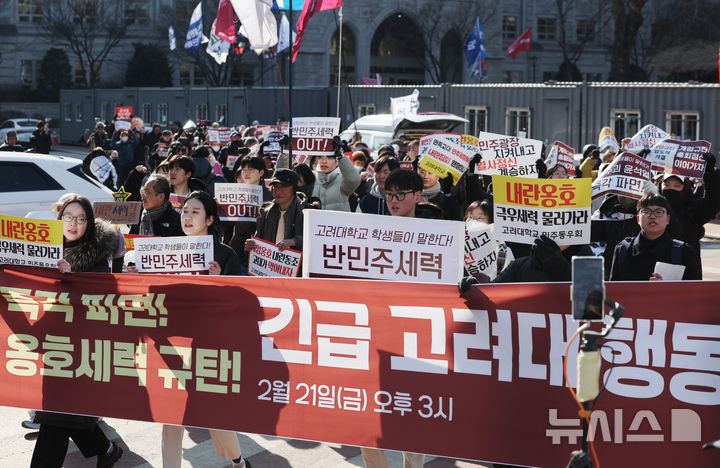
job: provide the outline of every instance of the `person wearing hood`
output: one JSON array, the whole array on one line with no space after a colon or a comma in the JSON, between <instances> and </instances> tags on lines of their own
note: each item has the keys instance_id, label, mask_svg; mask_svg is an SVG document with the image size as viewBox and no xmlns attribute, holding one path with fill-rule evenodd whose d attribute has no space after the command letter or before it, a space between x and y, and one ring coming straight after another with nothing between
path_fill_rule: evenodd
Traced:
<instances>
[{"instance_id":1,"label":"person wearing hood","mask_svg":"<svg viewBox=\"0 0 720 468\"><path fill-rule=\"evenodd\" d=\"M660 183L660 194L666 198L670 205L671 220L669 229L673 237L689 244L695 254L695 260L701 272L700 240L705 234L704 225L713 219L720 209L720 174L715 166L716 162L715 155L706 152L702 157L706 163L705 171L703 177L703 190L702 195L694 193L691 180L685 177L671 174L665 174Z\"/></svg>"},{"instance_id":2,"label":"person wearing hood","mask_svg":"<svg viewBox=\"0 0 720 468\"><path fill-rule=\"evenodd\" d=\"M9 130L6 135L5 141L0 147L0 151L24 152L25 148L18 144L17 132L13 130Z\"/></svg>"},{"instance_id":3,"label":"person wearing hood","mask_svg":"<svg viewBox=\"0 0 720 468\"><path fill-rule=\"evenodd\" d=\"M349 158L343 156L343 142L336 136L333 142L336 150L333 155L323 155L318 157L318 169L315 173L316 179L313 190L312 196L320 199L323 209L350 212L349 197L361 183L361 177Z\"/></svg>"},{"instance_id":4,"label":"person wearing hood","mask_svg":"<svg viewBox=\"0 0 720 468\"><path fill-rule=\"evenodd\" d=\"M375 171L374 182L368 194L361 198L356 211L364 213L384 215L390 215L385 198L385 182L389 174L394 170L400 168L400 164L394 156L390 155L384 155L376 160L373 164Z\"/></svg>"}]
</instances>

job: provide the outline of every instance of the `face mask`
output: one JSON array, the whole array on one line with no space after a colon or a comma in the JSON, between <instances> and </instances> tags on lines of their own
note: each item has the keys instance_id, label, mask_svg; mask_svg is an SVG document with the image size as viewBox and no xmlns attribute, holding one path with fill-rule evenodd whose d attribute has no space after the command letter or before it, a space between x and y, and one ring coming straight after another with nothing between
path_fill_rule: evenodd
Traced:
<instances>
[{"instance_id":1,"label":"face mask","mask_svg":"<svg viewBox=\"0 0 720 468\"><path fill-rule=\"evenodd\" d=\"M212 146L212 150L215 152L218 152L220 150L220 146Z\"/></svg>"},{"instance_id":2,"label":"face mask","mask_svg":"<svg viewBox=\"0 0 720 468\"><path fill-rule=\"evenodd\" d=\"M358 172L362 172L363 169L365 169L361 166L353 166L356 170Z\"/></svg>"},{"instance_id":3,"label":"face mask","mask_svg":"<svg viewBox=\"0 0 720 468\"><path fill-rule=\"evenodd\" d=\"M232 141L231 144L234 147L239 147L241 143L239 140L234 140L236 141Z\"/></svg>"},{"instance_id":4,"label":"face mask","mask_svg":"<svg viewBox=\"0 0 720 468\"><path fill-rule=\"evenodd\" d=\"M681 192L673 189L662 189L661 193L668 201L672 205L670 206L676 207L684 201L683 197Z\"/></svg>"},{"instance_id":5,"label":"face mask","mask_svg":"<svg viewBox=\"0 0 720 468\"><path fill-rule=\"evenodd\" d=\"M128 141L128 137L126 136L124 136L120 138L121 142L126 143Z\"/></svg>"}]
</instances>

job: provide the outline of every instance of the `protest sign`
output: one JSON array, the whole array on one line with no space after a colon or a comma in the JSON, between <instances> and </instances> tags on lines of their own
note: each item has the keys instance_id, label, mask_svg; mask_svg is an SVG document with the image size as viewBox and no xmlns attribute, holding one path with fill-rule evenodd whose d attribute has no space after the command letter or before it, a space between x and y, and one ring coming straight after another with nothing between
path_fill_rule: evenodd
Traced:
<instances>
[{"instance_id":1,"label":"protest sign","mask_svg":"<svg viewBox=\"0 0 720 468\"><path fill-rule=\"evenodd\" d=\"M464 223L455 221L420 219L320 210L304 210L304 248L303 277L322 276L383 279L387 280L444 283L457 283L461 276L464 235Z\"/></svg>"},{"instance_id":2,"label":"protest sign","mask_svg":"<svg viewBox=\"0 0 720 468\"><path fill-rule=\"evenodd\" d=\"M282 152L282 148L280 142L286 134L278 131L271 131L266 134L264 141L268 143L263 147L263 153L267 155L272 155L274 160L276 160L278 155Z\"/></svg>"},{"instance_id":3,"label":"protest sign","mask_svg":"<svg viewBox=\"0 0 720 468\"><path fill-rule=\"evenodd\" d=\"M390 112L393 118L393 124L395 125L407 116L416 115L419 108L419 90L414 89L413 93L409 95L392 98L390 98Z\"/></svg>"},{"instance_id":4,"label":"protest sign","mask_svg":"<svg viewBox=\"0 0 720 468\"><path fill-rule=\"evenodd\" d=\"M139 117L136 116L131 118L131 128L134 130L140 129L139 130L144 133L145 131L145 125L143 119Z\"/></svg>"},{"instance_id":5,"label":"protest sign","mask_svg":"<svg viewBox=\"0 0 720 468\"><path fill-rule=\"evenodd\" d=\"M549 168L556 164L562 165L566 170L568 176L573 177L575 176L575 162L574 158L575 150L562 142L556 141L551 148L545 163L547 168Z\"/></svg>"},{"instance_id":6,"label":"protest sign","mask_svg":"<svg viewBox=\"0 0 720 468\"><path fill-rule=\"evenodd\" d=\"M131 119L133 112L132 106L124 106L120 107L115 107L115 120L125 120L129 121Z\"/></svg>"},{"instance_id":7,"label":"protest sign","mask_svg":"<svg viewBox=\"0 0 720 468\"><path fill-rule=\"evenodd\" d=\"M630 142L625 145L625 150L636 154L640 151L646 149L650 149L662 140L668 137L667 133L654 125L649 124L645 126L632 137Z\"/></svg>"},{"instance_id":8,"label":"protest sign","mask_svg":"<svg viewBox=\"0 0 720 468\"><path fill-rule=\"evenodd\" d=\"M230 136L232 132L231 128L226 127L222 127L217 129L218 135L218 141L223 145L227 145L230 141Z\"/></svg>"},{"instance_id":9,"label":"protest sign","mask_svg":"<svg viewBox=\"0 0 720 468\"><path fill-rule=\"evenodd\" d=\"M41 220L4 215L0 215L0 264L9 264L35 266L47 268L56 268L59 260L63 258L63 220Z\"/></svg>"},{"instance_id":10,"label":"protest sign","mask_svg":"<svg viewBox=\"0 0 720 468\"><path fill-rule=\"evenodd\" d=\"M167 274L208 272L210 262L214 259L213 235L200 236L150 237L134 238L134 245L136 265L139 273L163 273Z\"/></svg>"},{"instance_id":11,"label":"protest sign","mask_svg":"<svg viewBox=\"0 0 720 468\"><path fill-rule=\"evenodd\" d=\"M709 152L711 144L705 140L693 141L683 141L671 139L666 139L657 143L646 157L652 164L652 169L676 175L699 178L703 177L705 169L705 161L702 156L704 153Z\"/></svg>"},{"instance_id":12,"label":"protest sign","mask_svg":"<svg viewBox=\"0 0 720 468\"><path fill-rule=\"evenodd\" d=\"M131 126L131 125L130 121L126 120L116 120L115 123L115 130L118 131L126 130L130 130Z\"/></svg>"},{"instance_id":13,"label":"protest sign","mask_svg":"<svg viewBox=\"0 0 720 468\"><path fill-rule=\"evenodd\" d=\"M578 411L562 377L566 346L568 380L577 381L578 339L570 340L578 325L571 320L568 283L499 284L477 285L460 295L456 285L399 283L378 281L192 276L71 274L28 267L0 267L0 355L7 357L0 369L0 405L235 431L358 446L364 446L515 465L550 467L566 466L570 453L578 448L583 432ZM717 365L717 281L607 283L607 294L628 310L604 342L599 365L603 392L593 408L590 431L604 467L626 467L629 460L642 460L648 467L717 467L718 455L699 447L720 435L720 372Z\"/></svg>"},{"instance_id":14,"label":"protest sign","mask_svg":"<svg viewBox=\"0 0 720 468\"><path fill-rule=\"evenodd\" d=\"M156 149L157 155L159 158L163 159L167 158L170 144L163 141L158 141L156 145Z\"/></svg>"},{"instance_id":15,"label":"protest sign","mask_svg":"<svg viewBox=\"0 0 720 468\"><path fill-rule=\"evenodd\" d=\"M104 219L115 224L138 224L142 211L142 202L138 201L126 201L122 202L95 202L93 205L94 217Z\"/></svg>"},{"instance_id":16,"label":"protest sign","mask_svg":"<svg viewBox=\"0 0 720 468\"><path fill-rule=\"evenodd\" d=\"M280 251L276 245L253 236L252 237L255 243L255 247L248 255L248 274L252 276L277 277L297 277L302 257L302 252L290 249Z\"/></svg>"},{"instance_id":17,"label":"protest sign","mask_svg":"<svg viewBox=\"0 0 720 468\"><path fill-rule=\"evenodd\" d=\"M468 168L470 157L461 144L461 135L451 134L442 134L438 133L428 135L420 139L418 155L421 157L418 167L433 173L441 177L446 177L449 173L453 178L453 183L457 184L463 174Z\"/></svg>"},{"instance_id":18,"label":"protest sign","mask_svg":"<svg viewBox=\"0 0 720 468\"><path fill-rule=\"evenodd\" d=\"M592 197L593 199L609 194L616 194L636 199L640 199L644 193L644 181L651 181L651 162L633 153L625 152L620 155L615 157L608 167L606 167L592 183Z\"/></svg>"},{"instance_id":19,"label":"protest sign","mask_svg":"<svg viewBox=\"0 0 720 468\"><path fill-rule=\"evenodd\" d=\"M293 129L292 146L292 151L309 156L330 156L334 155L333 137L339 133L340 122L340 118L326 117L307 117L303 118L292 118Z\"/></svg>"},{"instance_id":20,"label":"protest sign","mask_svg":"<svg viewBox=\"0 0 720 468\"><path fill-rule=\"evenodd\" d=\"M225 162L225 167L231 171L235 168L235 164L240 157L241 156L237 155L227 154L226 163Z\"/></svg>"},{"instance_id":21,"label":"protest sign","mask_svg":"<svg viewBox=\"0 0 720 468\"><path fill-rule=\"evenodd\" d=\"M616 153L621 149L614 134L610 127L603 127L599 135L598 143L598 147L601 154L605 152L606 150L611 149Z\"/></svg>"},{"instance_id":22,"label":"protest sign","mask_svg":"<svg viewBox=\"0 0 720 468\"><path fill-rule=\"evenodd\" d=\"M560 245L569 245L586 244L590 242L590 232L591 182L590 178L572 179L536 179L499 176L493 176L494 198L494 230L496 238L505 242L511 241L526 244L532 244L534 240L544 234Z\"/></svg>"},{"instance_id":23,"label":"protest sign","mask_svg":"<svg viewBox=\"0 0 720 468\"><path fill-rule=\"evenodd\" d=\"M541 157L543 143L538 140L503 135L486 132L481 132L478 139L478 148L483 159L476 165L475 173L482 175L497 175L531 177L537 177L536 161Z\"/></svg>"},{"instance_id":24,"label":"protest sign","mask_svg":"<svg viewBox=\"0 0 720 468\"><path fill-rule=\"evenodd\" d=\"M134 244L134 239L139 238L148 238L157 237L155 236L151 236L132 234L124 234L123 236L125 240L125 248L126 252L132 251L135 249Z\"/></svg>"},{"instance_id":25,"label":"protest sign","mask_svg":"<svg viewBox=\"0 0 720 468\"><path fill-rule=\"evenodd\" d=\"M215 194L215 198L218 204L218 213L220 221L255 221L260 214L260 209L263 199L263 193L262 186L240 183L218 183L214 185Z\"/></svg>"},{"instance_id":26,"label":"protest sign","mask_svg":"<svg viewBox=\"0 0 720 468\"><path fill-rule=\"evenodd\" d=\"M278 125L265 125L261 124L256 126L256 136L261 137L265 136L271 132L279 132L284 134L288 134L289 127L288 122L282 122Z\"/></svg>"},{"instance_id":27,"label":"protest sign","mask_svg":"<svg viewBox=\"0 0 720 468\"><path fill-rule=\"evenodd\" d=\"M493 231L493 226L472 220L467 222L466 228L464 258L465 270L475 278L480 279L483 275L486 276L491 280L497 276L497 245Z\"/></svg>"},{"instance_id":28,"label":"protest sign","mask_svg":"<svg viewBox=\"0 0 720 468\"><path fill-rule=\"evenodd\" d=\"M171 192L169 199L171 205L178 213L182 213L183 206L186 199L187 199L187 195L179 195Z\"/></svg>"},{"instance_id":29,"label":"protest sign","mask_svg":"<svg viewBox=\"0 0 720 468\"><path fill-rule=\"evenodd\" d=\"M220 142L219 130L215 129L207 129L206 132L206 139L208 143L213 142Z\"/></svg>"}]
</instances>

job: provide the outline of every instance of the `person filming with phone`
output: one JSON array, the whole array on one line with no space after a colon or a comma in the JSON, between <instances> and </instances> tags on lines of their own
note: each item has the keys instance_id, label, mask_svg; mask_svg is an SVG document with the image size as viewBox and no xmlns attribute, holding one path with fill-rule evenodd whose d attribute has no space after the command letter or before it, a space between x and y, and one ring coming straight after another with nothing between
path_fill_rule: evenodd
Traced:
<instances>
[{"instance_id":1,"label":"person filming with phone","mask_svg":"<svg viewBox=\"0 0 720 468\"><path fill-rule=\"evenodd\" d=\"M669 202L664 196L656 194L647 194L640 199L637 206L638 214L637 218L642 232L633 238L627 238L618 244L615 249L609 279L613 281L639 281L648 280L652 281L680 279L685 280L700 280L701 278L695 253L689 244L672 238L667 230L672 214Z\"/></svg>"}]
</instances>

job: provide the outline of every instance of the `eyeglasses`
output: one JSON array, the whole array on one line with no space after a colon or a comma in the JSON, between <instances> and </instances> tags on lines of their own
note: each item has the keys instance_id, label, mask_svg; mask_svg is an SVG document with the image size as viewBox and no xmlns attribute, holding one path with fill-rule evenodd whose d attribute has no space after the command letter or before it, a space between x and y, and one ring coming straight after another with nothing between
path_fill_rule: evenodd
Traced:
<instances>
[{"instance_id":1,"label":"eyeglasses","mask_svg":"<svg viewBox=\"0 0 720 468\"><path fill-rule=\"evenodd\" d=\"M69 223L75 222L79 225L86 224L88 220L85 216L73 216L69 214L65 214L61 217L63 221Z\"/></svg>"},{"instance_id":2,"label":"eyeglasses","mask_svg":"<svg viewBox=\"0 0 720 468\"><path fill-rule=\"evenodd\" d=\"M152 191L148 191L144 189L140 189L140 195L142 196L146 196L156 194L159 192Z\"/></svg>"},{"instance_id":3,"label":"eyeglasses","mask_svg":"<svg viewBox=\"0 0 720 468\"><path fill-rule=\"evenodd\" d=\"M407 195L415 192L411 191L407 191L405 192L399 192L394 194L392 193L386 192L386 195L387 201L394 201L392 200L400 201L404 201Z\"/></svg>"},{"instance_id":4,"label":"eyeglasses","mask_svg":"<svg viewBox=\"0 0 720 468\"><path fill-rule=\"evenodd\" d=\"M649 209L641 209L640 212L641 215L646 217L653 216L657 218L665 216L667 214L666 210L662 209L651 210Z\"/></svg>"}]
</instances>

